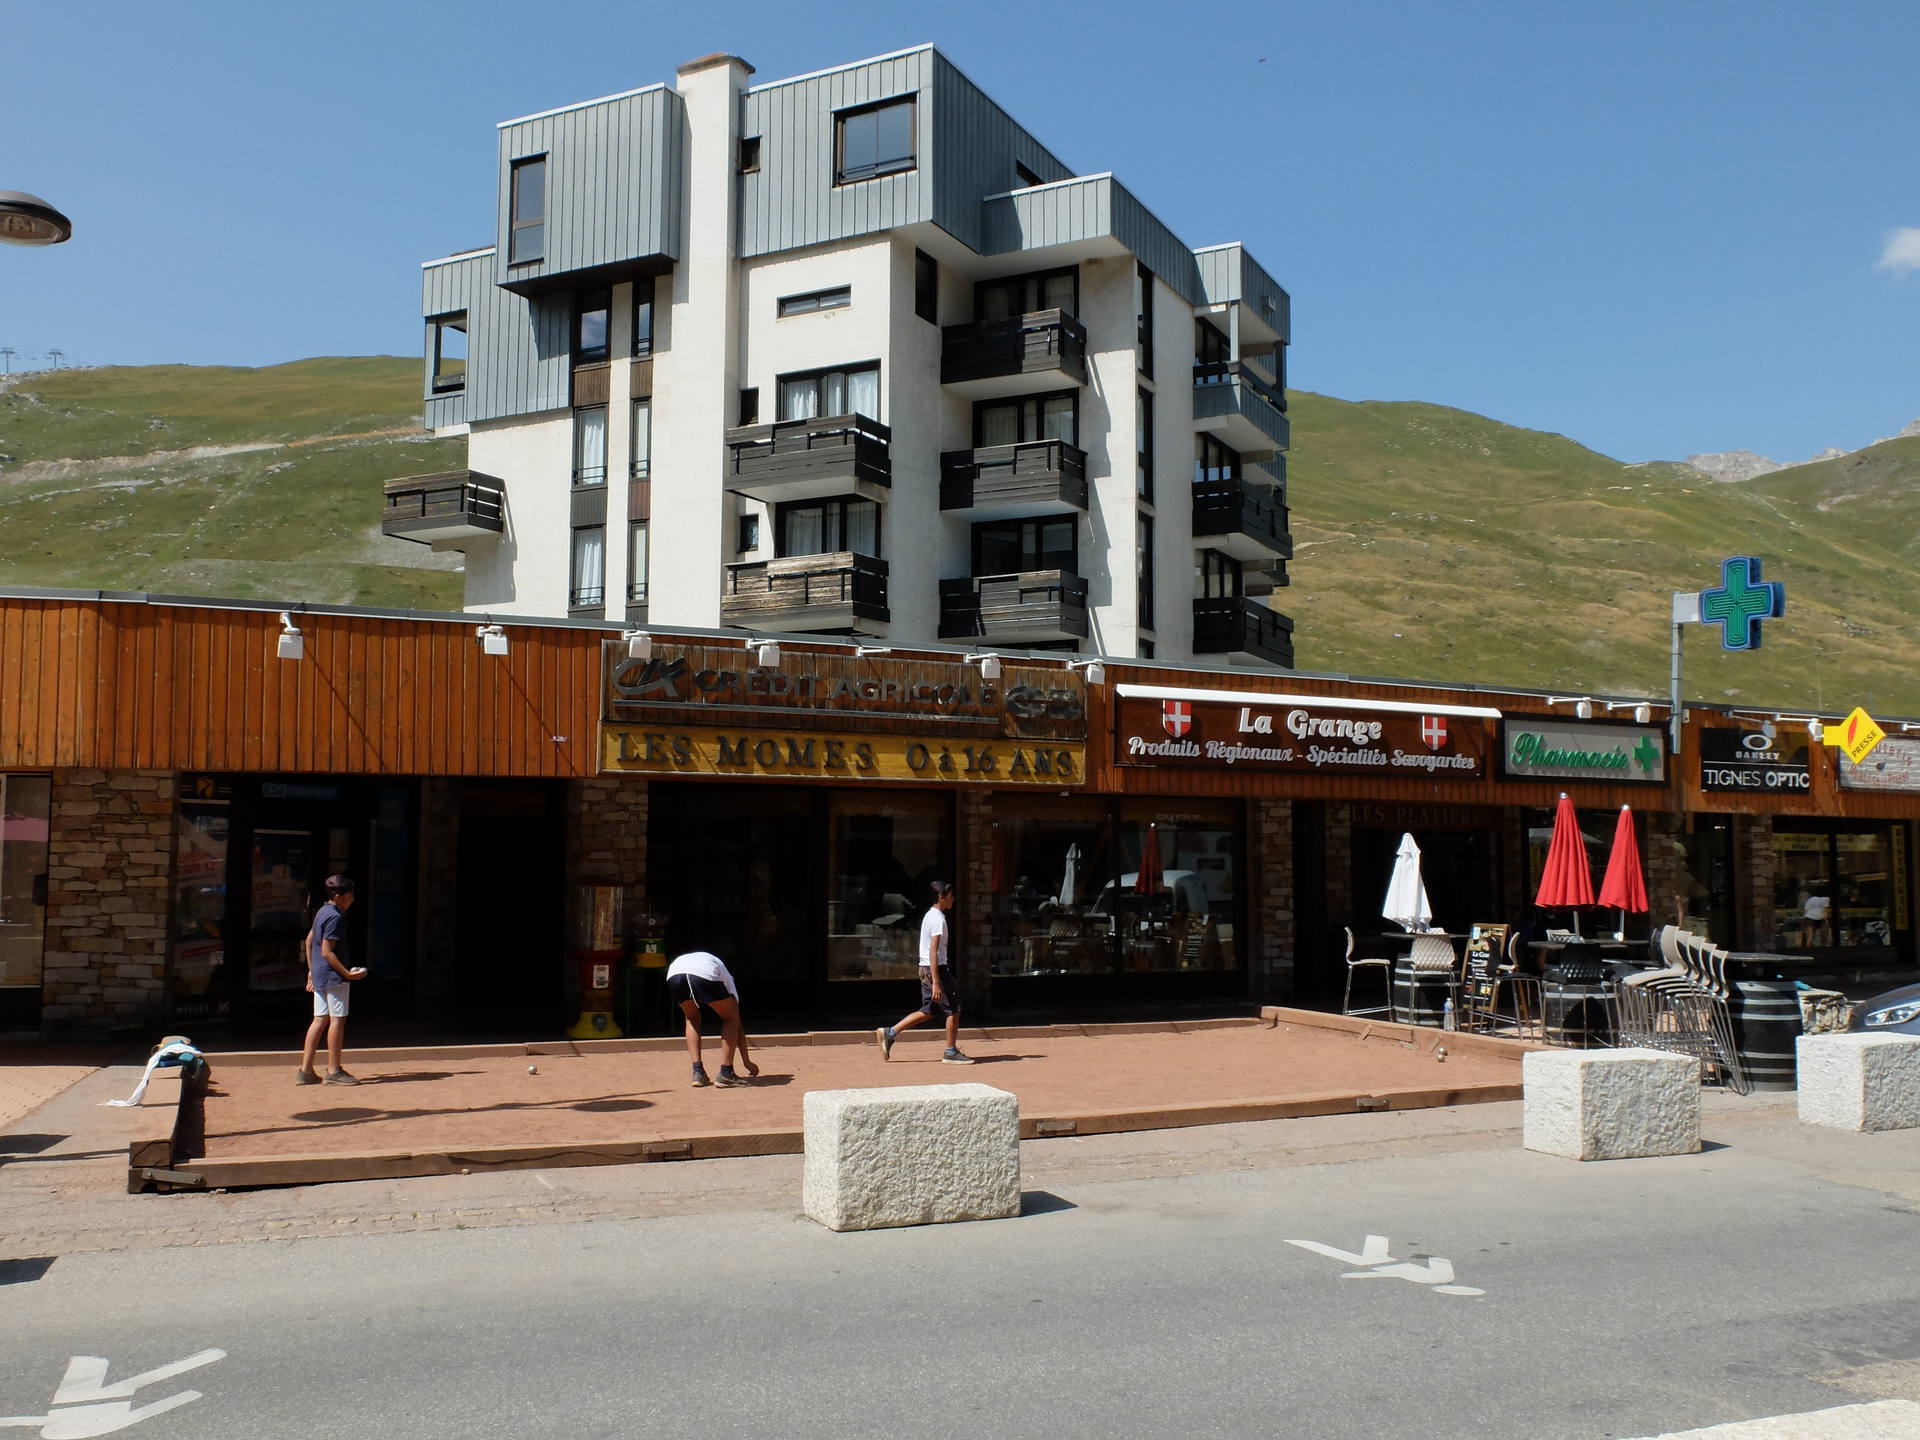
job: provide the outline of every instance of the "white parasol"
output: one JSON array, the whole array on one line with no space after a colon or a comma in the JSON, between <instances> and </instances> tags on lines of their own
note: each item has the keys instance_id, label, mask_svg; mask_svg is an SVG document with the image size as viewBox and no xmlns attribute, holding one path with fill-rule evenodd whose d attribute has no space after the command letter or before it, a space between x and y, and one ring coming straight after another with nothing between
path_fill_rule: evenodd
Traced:
<instances>
[{"instance_id":1,"label":"white parasol","mask_svg":"<svg viewBox=\"0 0 1920 1440\"><path fill-rule=\"evenodd\" d=\"M1395 863L1382 911L1383 917L1400 925L1409 932L1426 930L1431 927L1432 913L1421 871L1421 852L1411 833L1404 833L1396 853Z\"/></svg>"},{"instance_id":2,"label":"white parasol","mask_svg":"<svg viewBox=\"0 0 1920 1440\"><path fill-rule=\"evenodd\" d=\"M1077 871L1082 852L1076 843L1069 846L1064 859L1064 871L1057 903L1068 908L1073 905L1077 883Z\"/></svg>"}]
</instances>

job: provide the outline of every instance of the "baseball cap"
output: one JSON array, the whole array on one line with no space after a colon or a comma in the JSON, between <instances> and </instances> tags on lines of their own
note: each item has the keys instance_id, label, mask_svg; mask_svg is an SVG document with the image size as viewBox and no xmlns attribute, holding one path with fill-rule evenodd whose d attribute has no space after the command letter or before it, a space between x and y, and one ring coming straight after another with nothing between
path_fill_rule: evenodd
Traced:
<instances>
[{"instance_id":1,"label":"baseball cap","mask_svg":"<svg viewBox=\"0 0 1920 1440\"><path fill-rule=\"evenodd\" d=\"M953 887L949 882L937 879L930 882L931 893L935 901L950 893Z\"/></svg>"},{"instance_id":2,"label":"baseball cap","mask_svg":"<svg viewBox=\"0 0 1920 1440\"><path fill-rule=\"evenodd\" d=\"M352 893L356 888L354 880L349 876L342 874L328 876L324 883L325 889L331 893Z\"/></svg>"}]
</instances>

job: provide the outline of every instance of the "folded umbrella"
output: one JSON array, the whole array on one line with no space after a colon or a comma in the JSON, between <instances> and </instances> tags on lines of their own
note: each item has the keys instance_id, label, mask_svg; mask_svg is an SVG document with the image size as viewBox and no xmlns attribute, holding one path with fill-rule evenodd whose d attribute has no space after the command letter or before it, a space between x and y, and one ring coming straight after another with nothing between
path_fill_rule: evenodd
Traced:
<instances>
[{"instance_id":1,"label":"folded umbrella","mask_svg":"<svg viewBox=\"0 0 1920 1440\"><path fill-rule=\"evenodd\" d=\"M1621 913L1619 934L1624 937L1626 912L1645 913L1649 908L1640 856L1630 808L1622 805L1597 904L1618 909Z\"/></svg>"},{"instance_id":2,"label":"folded umbrella","mask_svg":"<svg viewBox=\"0 0 1920 1440\"><path fill-rule=\"evenodd\" d=\"M1430 929L1432 913L1421 871L1421 852L1411 833L1403 833L1382 911L1383 917L1400 925L1409 932Z\"/></svg>"},{"instance_id":3,"label":"folded umbrella","mask_svg":"<svg viewBox=\"0 0 1920 1440\"><path fill-rule=\"evenodd\" d=\"M1558 801L1549 848L1535 902L1539 907L1572 909L1595 904L1589 863L1575 811L1569 796L1563 791Z\"/></svg>"}]
</instances>

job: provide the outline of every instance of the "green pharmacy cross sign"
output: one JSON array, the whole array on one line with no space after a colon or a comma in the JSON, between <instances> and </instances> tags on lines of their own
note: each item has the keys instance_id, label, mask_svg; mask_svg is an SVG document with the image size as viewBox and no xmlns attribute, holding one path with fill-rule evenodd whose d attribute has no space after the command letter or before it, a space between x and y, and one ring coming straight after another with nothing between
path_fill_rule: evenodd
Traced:
<instances>
[{"instance_id":1,"label":"green pharmacy cross sign","mask_svg":"<svg viewBox=\"0 0 1920 1440\"><path fill-rule=\"evenodd\" d=\"M1757 557L1735 556L1722 561L1722 585L1699 593L1701 621L1722 626L1721 648L1731 651L1758 650L1762 643L1761 621L1783 616L1785 604L1784 584L1761 580L1762 561Z\"/></svg>"}]
</instances>

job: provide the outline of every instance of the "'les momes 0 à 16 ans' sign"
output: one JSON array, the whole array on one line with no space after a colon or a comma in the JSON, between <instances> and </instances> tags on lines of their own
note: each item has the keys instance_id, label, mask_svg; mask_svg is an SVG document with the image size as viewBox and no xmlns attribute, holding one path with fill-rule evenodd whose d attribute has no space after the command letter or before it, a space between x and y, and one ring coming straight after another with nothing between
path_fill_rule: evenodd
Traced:
<instances>
[{"instance_id":1,"label":"'les momes 0 \u00e0 16 ans' sign","mask_svg":"<svg viewBox=\"0 0 1920 1440\"><path fill-rule=\"evenodd\" d=\"M1228 701L1160 696L1128 696L1123 686L1117 710L1117 759L1121 764L1321 773L1368 773L1404 778L1481 778L1486 772L1486 728L1482 717L1448 713L1444 706L1428 712L1337 708L1302 697L1270 697L1251 694Z\"/></svg>"}]
</instances>

